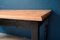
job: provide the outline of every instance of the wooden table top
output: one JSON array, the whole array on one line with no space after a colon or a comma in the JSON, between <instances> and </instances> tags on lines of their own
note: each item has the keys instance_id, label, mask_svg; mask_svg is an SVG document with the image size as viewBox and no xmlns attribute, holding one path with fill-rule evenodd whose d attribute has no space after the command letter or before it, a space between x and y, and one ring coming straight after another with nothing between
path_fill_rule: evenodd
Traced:
<instances>
[{"instance_id":1,"label":"wooden table top","mask_svg":"<svg viewBox=\"0 0 60 40\"><path fill-rule=\"evenodd\" d=\"M14 19L21 20L25 20L38 21L42 21L50 14L51 10L0 10L0 18L2 18L6 19L4 18L9 19Z\"/></svg>"}]
</instances>

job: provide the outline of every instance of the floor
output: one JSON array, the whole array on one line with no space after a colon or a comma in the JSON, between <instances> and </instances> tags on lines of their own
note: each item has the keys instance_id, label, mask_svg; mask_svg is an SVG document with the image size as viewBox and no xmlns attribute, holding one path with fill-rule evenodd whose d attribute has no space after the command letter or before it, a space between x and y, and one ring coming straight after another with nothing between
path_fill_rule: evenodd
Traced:
<instances>
[{"instance_id":1,"label":"floor","mask_svg":"<svg viewBox=\"0 0 60 40\"><path fill-rule=\"evenodd\" d=\"M22 38L23 37L18 37L10 35L4 33L0 33L0 40L31 40L29 39L24 37Z\"/></svg>"}]
</instances>

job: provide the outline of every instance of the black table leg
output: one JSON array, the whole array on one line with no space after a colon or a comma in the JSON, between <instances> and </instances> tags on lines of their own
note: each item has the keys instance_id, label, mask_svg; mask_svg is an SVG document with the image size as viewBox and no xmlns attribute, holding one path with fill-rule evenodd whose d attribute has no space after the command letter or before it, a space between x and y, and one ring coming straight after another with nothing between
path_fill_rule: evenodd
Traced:
<instances>
[{"instance_id":1,"label":"black table leg","mask_svg":"<svg viewBox=\"0 0 60 40\"><path fill-rule=\"evenodd\" d=\"M38 29L38 23L34 23L32 27L32 40L38 40L38 31L39 27Z\"/></svg>"}]
</instances>

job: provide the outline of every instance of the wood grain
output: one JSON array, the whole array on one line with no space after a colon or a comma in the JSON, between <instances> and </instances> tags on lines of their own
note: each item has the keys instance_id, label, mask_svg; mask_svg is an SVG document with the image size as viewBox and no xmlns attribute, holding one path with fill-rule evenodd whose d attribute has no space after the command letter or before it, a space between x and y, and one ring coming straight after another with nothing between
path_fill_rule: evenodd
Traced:
<instances>
[{"instance_id":1,"label":"wood grain","mask_svg":"<svg viewBox=\"0 0 60 40\"><path fill-rule=\"evenodd\" d=\"M9 19L14 19L21 20L25 20L38 21L42 21L50 14L51 10L0 10L0 18L2 18L6 19L4 18Z\"/></svg>"}]
</instances>

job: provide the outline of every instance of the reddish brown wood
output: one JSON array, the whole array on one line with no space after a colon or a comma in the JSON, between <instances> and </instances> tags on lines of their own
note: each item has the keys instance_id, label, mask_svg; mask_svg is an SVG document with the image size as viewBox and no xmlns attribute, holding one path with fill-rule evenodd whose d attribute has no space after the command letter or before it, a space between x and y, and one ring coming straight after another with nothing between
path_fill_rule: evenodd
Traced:
<instances>
[{"instance_id":1,"label":"reddish brown wood","mask_svg":"<svg viewBox=\"0 0 60 40\"><path fill-rule=\"evenodd\" d=\"M12 19L23 20L27 20L38 21L42 21L50 14L51 10L0 10L0 18Z\"/></svg>"}]
</instances>

